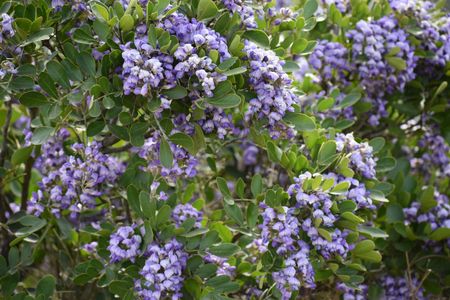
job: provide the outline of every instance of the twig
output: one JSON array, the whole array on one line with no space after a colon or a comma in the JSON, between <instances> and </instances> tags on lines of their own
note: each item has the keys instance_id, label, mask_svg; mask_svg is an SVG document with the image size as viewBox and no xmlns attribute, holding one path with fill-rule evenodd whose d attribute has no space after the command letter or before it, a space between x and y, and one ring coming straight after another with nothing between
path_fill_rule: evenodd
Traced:
<instances>
[{"instance_id":1,"label":"twig","mask_svg":"<svg viewBox=\"0 0 450 300\"><path fill-rule=\"evenodd\" d=\"M12 115L12 101L8 101L7 104L7 113L2 133L3 139L2 148L0 154L0 167L3 167L6 158L7 146L7 138Z\"/></svg>"},{"instance_id":2,"label":"twig","mask_svg":"<svg viewBox=\"0 0 450 300\"><path fill-rule=\"evenodd\" d=\"M32 169L34 163L34 159L31 155L27 160L25 164L24 180L23 181L21 197L21 204L20 208L22 211L26 210L28 198L30 182L31 181Z\"/></svg>"}]
</instances>

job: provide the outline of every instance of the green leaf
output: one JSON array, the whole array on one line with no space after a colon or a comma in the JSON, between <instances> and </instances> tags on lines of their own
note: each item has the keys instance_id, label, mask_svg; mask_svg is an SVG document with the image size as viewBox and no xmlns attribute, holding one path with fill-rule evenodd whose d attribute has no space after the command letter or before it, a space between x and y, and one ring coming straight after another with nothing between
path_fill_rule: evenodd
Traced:
<instances>
[{"instance_id":1,"label":"green leaf","mask_svg":"<svg viewBox=\"0 0 450 300\"><path fill-rule=\"evenodd\" d=\"M350 183L347 181L343 181L336 185L331 189L330 193L336 195L340 195L345 194L348 190L349 186L350 188Z\"/></svg>"},{"instance_id":2,"label":"green leaf","mask_svg":"<svg viewBox=\"0 0 450 300\"><path fill-rule=\"evenodd\" d=\"M139 215L142 215L141 207L140 203L139 192L137 188L133 185L129 185L127 188L127 200L129 205L131 209Z\"/></svg>"},{"instance_id":3,"label":"green leaf","mask_svg":"<svg viewBox=\"0 0 450 300\"><path fill-rule=\"evenodd\" d=\"M267 35L264 31L256 29L252 29L254 30L249 30L245 31L242 37L249 40L254 42L259 45L263 47L269 47L270 45L269 37Z\"/></svg>"},{"instance_id":4,"label":"green leaf","mask_svg":"<svg viewBox=\"0 0 450 300\"><path fill-rule=\"evenodd\" d=\"M33 150L33 146L31 146L27 147L21 148L15 151L14 152L11 159L11 163L14 165L18 165L25 162L30 156Z\"/></svg>"},{"instance_id":5,"label":"green leaf","mask_svg":"<svg viewBox=\"0 0 450 300\"><path fill-rule=\"evenodd\" d=\"M161 136L160 147L160 151L159 155L160 161L163 166L167 168L171 168L173 165L173 155L170 146L163 136L162 138Z\"/></svg>"},{"instance_id":6,"label":"green leaf","mask_svg":"<svg viewBox=\"0 0 450 300\"><path fill-rule=\"evenodd\" d=\"M387 238L388 236L388 234L379 228L361 225L358 227L358 231L363 234L365 234L373 238Z\"/></svg>"},{"instance_id":7,"label":"green leaf","mask_svg":"<svg viewBox=\"0 0 450 300\"><path fill-rule=\"evenodd\" d=\"M38 283L36 289L36 296L40 299L47 299L51 297L54 293L56 286L56 280L54 276L52 275L45 275ZM39 298L39 297L43 297L44 298Z\"/></svg>"},{"instance_id":8,"label":"green leaf","mask_svg":"<svg viewBox=\"0 0 450 300\"><path fill-rule=\"evenodd\" d=\"M378 172L387 172L395 168L396 164L396 160L392 157L384 157L377 161L376 170Z\"/></svg>"},{"instance_id":9,"label":"green leaf","mask_svg":"<svg viewBox=\"0 0 450 300\"><path fill-rule=\"evenodd\" d=\"M228 187L227 182L224 178L220 177L217 177L216 179L218 187L221 192L223 196L230 197L231 199L231 192L230 192Z\"/></svg>"},{"instance_id":10,"label":"green leaf","mask_svg":"<svg viewBox=\"0 0 450 300\"><path fill-rule=\"evenodd\" d=\"M393 57L390 56L386 57L386 59L389 64L396 69L396 70L401 71L406 69L407 65L405 60L399 57Z\"/></svg>"},{"instance_id":11,"label":"green leaf","mask_svg":"<svg viewBox=\"0 0 450 300\"><path fill-rule=\"evenodd\" d=\"M47 127L43 126L45 127L40 127L34 130L33 135L31 139L31 143L35 145L40 145L46 142L54 132L55 129L51 127Z\"/></svg>"},{"instance_id":12,"label":"green leaf","mask_svg":"<svg viewBox=\"0 0 450 300\"><path fill-rule=\"evenodd\" d=\"M244 224L244 219L243 214L240 208L235 204L232 205L224 204L224 209L228 216L241 226L245 225Z\"/></svg>"},{"instance_id":13,"label":"green leaf","mask_svg":"<svg viewBox=\"0 0 450 300\"><path fill-rule=\"evenodd\" d=\"M394 203L387 206L386 213L386 220L388 223L403 222L404 218L404 216L403 209L401 205L397 203Z\"/></svg>"},{"instance_id":14,"label":"green leaf","mask_svg":"<svg viewBox=\"0 0 450 300\"><path fill-rule=\"evenodd\" d=\"M43 28L40 30L30 35L22 44L22 46L25 46L32 43L37 42L44 40L48 40L52 34L53 34L54 30L53 28Z\"/></svg>"},{"instance_id":15,"label":"green leaf","mask_svg":"<svg viewBox=\"0 0 450 300\"><path fill-rule=\"evenodd\" d=\"M170 220L171 210L172 212L171 207L165 204L158 210L158 213L156 219L156 224L159 225L164 223Z\"/></svg>"},{"instance_id":16,"label":"green leaf","mask_svg":"<svg viewBox=\"0 0 450 300\"><path fill-rule=\"evenodd\" d=\"M11 81L9 85L9 88L13 90L19 90L32 89L34 86L34 81L31 77L27 76L18 76Z\"/></svg>"},{"instance_id":17,"label":"green leaf","mask_svg":"<svg viewBox=\"0 0 450 300\"><path fill-rule=\"evenodd\" d=\"M66 88L70 88L70 83L66 73L64 69L59 62L55 61L51 61L47 63L46 68L48 72L48 73L52 79L60 84L64 87Z\"/></svg>"},{"instance_id":18,"label":"green leaf","mask_svg":"<svg viewBox=\"0 0 450 300\"><path fill-rule=\"evenodd\" d=\"M369 141L369 145L373 148L373 152L376 153L380 151L384 146L385 144L385 139L382 137L376 137Z\"/></svg>"},{"instance_id":19,"label":"green leaf","mask_svg":"<svg viewBox=\"0 0 450 300\"><path fill-rule=\"evenodd\" d=\"M294 41L291 47L291 52L294 54L298 54L305 50L308 44L308 40L304 39L305 38L301 38Z\"/></svg>"},{"instance_id":20,"label":"green leaf","mask_svg":"<svg viewBox=\"0 0 450 300\"><path fill-rule=\"evenodd\" d=\"M244 67L237 67L239 68L235 68L224 72L222 74L227 76L231 76L241 74L246 72L248 70Z\"/></svg>"},{"instance_id":21,"label":"green leaf","mask_svg":"<svg viewBox=\"0 0 450 300\"><path fill-rule=\"evenodd\" d=\"M263 186L262 182L262 178L260 174L255 174L252 179L251 184L251 191L254 197L256 198L262 191Z\"/></svg>"},{"instance_id":22,"label":"green leaf","mask_svg":"<svg viewBox=\"0 0 450 300\"><path fill-rule=\"evenodd\" d=\"M232 67L238 59L239 58L234 57L230 57L232 58L227 59L218 65L217 68L220 71L225 71Z\"/></svg>"},{"instance_id":23,"label":"green leaf","mask_svg":"<svg viewBox=\"0 0 450 300\"><path fill-rule=\"evenodd\" d=\"M341 217L351 222L358 223L363 223L364 221L365 220L361 218L354 214L354 213L348 211L341 214Z\"/></svg>"},{"instance_id":24,"label":"green leaf","mask_svg":"<svg viewBox=\"0 0 450 300\"><path fill-rule=\"evenodd\" d=\"M58 98L58 95L56 87L53 80L52 79L48 73L44 72L42 72L39 76L38 83L40 87L52 97L54 98Z\"/></svg>"},{"instance_id":25,"label":"green leaf","mask_svg":"<svg viewBox=\"0 0 450 300\"><path fill-rule=\"evenodd\" d=\"M373 241L369 240L364 240L356 244L355 248L352 251L352 253L356 254L360 254L365 253L371 251L375 249L375 244Z\"/></svg>"},{"instance_id":26,"label":"green leaf","mask_svg":"<svg viewBox=\"0 0 450 300\"><path fill-rule=\"evenodd\" d=\"M305 4L303 9L304 9L303 15L305 19L312 17L318 8L318 4L316 0L307 0Z\"/></svg>"},{"instance_id":27,"label":"green leaf","mask_svg":"<svg viewBox=\"0 0 450 300\"><path fill-rule=\"evenodd\" d=\"M186 149L191 153L195 153L195 151L194 140L189 135L182 133L175 133L169 137L169 140L175 144L181 146Z\"/></svg>"},{"instance_id":28,"label":"green leaf","mask_svg":"<svg viewBox=\"0 0 450 300\"><path fill-rule=\"evenodd\" d=\"M435 200L434 191L435 191L433 186L430 186L423 190L419 199L419 201L421 204L421 211L426 212L437 205L437 201Z\"/></svg>"},{"instance_id":29,"label":"green leaf","mask_svg":"<svg viewBox=\"0 0 450 300\"><path fill-rule=\"evenodd\" d=\"M230 243L223 243L223 244L216 246L211 247L209 250L210 253L221 257L228 257L233 255L239 251L240 249L240 247L234 244Z\"/></svg>"},{"instance_id":30,"label":"green leaf","mask_svg":"<svg viewBox=\"0 0 450 300\"><path fill-rule=\"evenodd\" d=\"M352 91L352 92L345 96L341 103L337 106L340 108L345 108L353 105L357 103L361 98L361 93L354 91Z\"/></svg>"},{"instance_id":31,"label":"green leaf","mask_svg":"<svg viewBox=\"0 0 450 300\"><path fill-rule=\"evenodd\" d=\"M95 77L96 73L96 68L95 61L92 55L86 52L82 52L80 53L79 53L76 59L78 64L83 72L88 75L92 77Z\"/></svg>"},{"instance_id":32,"label":"green leaf","mask_svg":"<svg viewBox=\"0 0 450 300\"><path fill-rule=\"evenodd\" d=\"M98 134L103 130L105 126L105 122L102 120L98 120L89 124L86 131L88 137L90 137L94 136Z\"/></svg>"},{"instance_id":33,"label":"green leaf","mask_svg":"<svg viewBox=\"0 0 450 300\"><path fill-rule=\"evenodd\" d=\"M377 263L381 262L382 257L380 253L377 251L372 251L374 250L366 252L357 254L356 256L362 259L370 262Z\"/></svg>"},{"instance_id":34,"label":"green leaf","mask_svg":"<svg viewBox=\"0 0 450 300\"><path fill-rule=\"evenodd\" d=\"M237 106L241 103L241 99L238 95L234 94L229 94L222 97L207 98L207 102L210 104L217 107L224 108L232 108Z\"/></svg>"},{"instance_id":35,"label":"green leaf","mask_svg":"<svg viewBox=\"0 0 450 300\"><path fill-rule=\"evenodd\" d=\"M218 11L218 9L215 3L211 0L200 0L197 7L197 19L200 20L211 18L217 15Z\"/></svg>"},{"instance_id":36,"label":"green leaf","mask_svg":"<svg viewBox=\"0 0 450 300\"><path fill-rule=\"evenodd\" d=\"M321 146L318 153L318 157L317 160L319 165L327 165L331 163L335 158L336 150L336 142L331 140L324 142Z\"/></svg>"},{"instance_id":37,"label":"green leaf","mask_svg":"<svg viewBox=\"0 0 450 300\"><path fill-rule=\"evenodd\" d=\"M186 88L177 85L177 86L171 89L162 91L164 92L161 93L166 96L170 99L181 99L187 96L188 93L187 92Z\"/></svg>"},{"instance_id":38,"label":"green leaf","mask_svg":"<svg viewBox=\"0 0 450 300\"><path fill-rule=\"evenodd\" d=\"M283 119L287 122L288 122L294 125L297 130L304 131L310 131L316 129L316 125L314 119L306 115L301 113L287 112L284 117Z\"/></svg>"},{"instance_id":39,"label":"green leaf","mask_svg":"<svg viewBox=\"0 0 450 300\"><path fill-rule=\"evenodd\" d=\"M32 91L33 92L28 92L21 95L19 99L20 103L24 105L31 108L38 107L42 106L48 103L46 97L42 94L38 92Z\"/></svg>"},{"instance_id":40,"label":"green leaf","mask_svg":"<svg viewBox=\"0 0 450 300\"><path fill-rule=\"evenodd\" d=\"M430 234L430 239L437 241L445 240L446 239L450 238L450 228L442 227L437 229Z\"/></svg>"},{"instance_id":41,"label":"green leaf","mask_svg":"<svg viewBox=\"0 0 450 300\"><path fill-rule=\"evenodd\" d=\"M249 203L247 207L247 223L249 228L251 229L255 227L257 223L258 215L258 207L253 203Z\"/></svg>"},{"instance_id":42,"label":"green leaf","mask_svg":"<svg viewBox=\"0 0 450 300\"><path fill-rule=\"evenodd\" d=\"M119 22L120 27L122 31L126 32L132 30L134 27L134 18L129 14L125 13L121 18Z\"/></svg>"}]
</instances>

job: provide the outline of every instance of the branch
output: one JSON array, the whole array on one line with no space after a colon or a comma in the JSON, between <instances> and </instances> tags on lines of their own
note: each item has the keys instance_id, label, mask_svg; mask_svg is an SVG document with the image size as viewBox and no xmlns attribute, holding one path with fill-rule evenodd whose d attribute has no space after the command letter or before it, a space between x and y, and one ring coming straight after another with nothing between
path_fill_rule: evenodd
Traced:
<instances>
[{"instance_id":1,"label":"branch","mask_svg":"<svg viewBox=\"0 0 450 300\"><path fill-rule=\"evenodd\" d=\"M32 173L32 168L34 163L34 159L31 155L27 160L25 166L24 178L22 187L21 200L21 205L20 210L25 211L26 210L28 198L30 182Z\"/></svg>"}]
</instances>

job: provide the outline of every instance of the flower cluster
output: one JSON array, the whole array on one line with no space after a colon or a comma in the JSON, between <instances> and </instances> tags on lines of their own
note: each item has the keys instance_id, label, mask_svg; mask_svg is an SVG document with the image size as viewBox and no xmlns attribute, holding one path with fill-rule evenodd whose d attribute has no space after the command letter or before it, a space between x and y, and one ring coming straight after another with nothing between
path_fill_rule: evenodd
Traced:
<instances>
[{"instance_id":1,"label":"flower cluster","mask_svg":"<svg viewBox=\"0 0 450 300\"><path fill-rule=\"evenodd\" d=\"M65 5L70 5L71 9L76 12L80 12L88 10L87 9L87 5L85 1L79 0L52 0L52 1L51 5L53 9L60 12Z\"/></svg>"},{"instance_id":2,"label":"flower cluster","mask_svg":"<svg viewBox=\"0 0 450 300\"><path fill-rule=\"evenodd\" d=\"M305 242L300 240L298 243L298 251L289 256L285 261L284 268L279 271L273 272L272 276L277 288L281 293L283 300L287 300L291 298L293 291L299 291L301 287L310 288L315 288L314 277L314 271L309 258L309 246Z\"/></svg>"},{"instance_id":3,"label":"flower cluster","mask_svg":"<svg viewBox=\"0 0 450 300\"><path fill-rule=\"evenodd\" d=\"M133 263L139 254L141 254L140 246L141 248L142 239L141 235L135 233L135 226L123 226L116 229L118 230L111 235L108 248L107 248L110 252L110 259L111 263L122 262L120 261L129 260Z\"/></svg>"},{"instance_id":4,"label":"flower cluster","mask_svg":"<svg viewBox=\"0 0 450 300\"><path fill-rule=\"evenodd\" d=\"M418 174L424 174L427 179L431 176L430 170L434 170L436 176L444 178L450 176L450 147L442 136L434 134L430 131L424 134L418 143L417 155L411 158L410 163L414 171Z\"/></svg>"},{"instance_id":5,"label":"flower cluster","mask_svg":"<svg viewBox=\"0 0 450 300\"><path fill-rule=\"evenodd\" d=\"M183 148L168 141L169 145L173 154L173 165L170 167L163 166L160 161L160 150L161 134L156 130L151 137L147 139L142 147L136 149L138 155L146 160L148 164L145 169L151 172L157 172L166 179L175 180L179 177L194 177L197 173L196 168L198 164L198 160Z\"/></svg>"},{"instance_id":6,"label":"flower cluster","mask_svg":"<svg viewBox=\"0 0 450 300\"><path fill-rule=\"evenodd\" d=\"M420 40L419 48L426 53L425 57L419 62L420 67L416 71L424 73L422 69L425 68L425 72L430 72L435 71L435 67L443 67L450 59L450 30L449 15L444 15L433 19L435 7L435 4L429 1L417 0L406 1L404 0L391 0L390 3L391 8L398 14L402 16L407 16L414 20L415 24L421 31L414 31L414 36Z\"/></svg>"},{"instance_id":7,"label":"flower cluster","mask_svg":"<svg viewBox=\"0 0 450 300\"><path fill-rule=\"evenodd\" d=\"M353 133L345 134L336 134L336 145L338 151L343 151L349 155L350 162L350 166L354 169L358 171L366 178L370 179L375 178L376 174L376 162L374 158L373 151L372 147L366 142L358 143L354 138Z\"/></svg>"},{"instance_id":8,"label":"flower cluster","mask_svg":"<svg viewBox=\"0 0 450 300\"><path fill-rule=\"evenodd\" d=\"M71 217L74 218L84 209L93 209L96 205L96 198L109 194L111 187L115 184L119 177L124 171L124 165L114 157L101 153L101 143L94 142L87 146L80 144L73 144L72 149L78 156L66 156L59 153L57 158L61 159L55 167L52 160L46 160L50 155L44 155L42 162L40 165L44 173L37 192L34 192L28 203L28 212L40 215L44 211L45 207L49 207L52 213L60 217L63 210L68 209L71 213ZM56 148L51 145L45 148L50 151L54 149L60 150L60 145L56 144Z\"/></svg>"},{"instance_id":9,"label":"flower cluster","mask_svg":"<svg viewBox=\"0 0 450 300\"><path fill-rule=\"evenodd\" d=\"M348 74L351 70L348 60L348 51L342 44L325 40L321 40L316 46L308 59L310 66L318 72L320 80L323 84L332 84L337 83L344 87L347 83L347 78Z\"/></svg>"},{"instance_id":10,"label":"flower cluster","mask_svg":"<svg viewBox=\"0 0 450 300\"><path fill-rule=\"evenodd\" d=\"M193 219L195 221L194 226L195 228L199 228L201 227L201 223L203 219L203 213L195 208L191 205L191 204L188 203L184 204L179 204L173 209L172 214L172 218L174 221L176 226L179 227L187 220L189 219Z\"/></svg>"},{"instance_id":11,"label":"flower cluster","mask_svg":"<svg viewBox=\"0 0 450 300\"><path fill-rule=\"evenodd\" d=\"M51 138L47 142L41 146L41 153L36 159L34 166L37 169L43 174L47 174L52 171L59 169L64 163L68 161L68 157L64 150L64 143L70 136L69 130L62 128Z\"/></svg>"},{"instance_id":12,"label":"flower cluster","mask_svg":"<svg viewBox=\"0 0 450 300\"><path fill-rule=\"evenodd\" d=\"M421 202L415 201L407 208L403 209L405 216L405 221L406 225L414 223L428 223L433 231L439 228L450 228L450 205L449 198L444 194L442 194L435 190L434 193L434 201L436 201L436 205L428 210L423 211Z\"/></svg>"},{"instance_id":13,"label":"flower cluster","mask_svg":"<svg viewBox=\"0 0 450 300\"><path fill-rule=\"evenodd\" d=\"M229 264L228 259L226 258L221 257L208 253L203 257L203 258L205 262L217 265L217 269L216 274L218 276L223 276L221 275L232 277L235 275L236 267Z\"/></svg>"},{"instance_id":14,"label":"flower cluster","mask_svg":"<svg viewBox=\"0 0 450 300\"><path fill-rule=\"evenodd\" d=\"M253 117L268 119L270 134L275 138L280 136L282 132L288 130L287 135L289 136L293 134L280 123L286 112L293 111L293 104L298 102L297 96L293 93L291 85L291 80L282 68L284 63L273 51L264 49L249 41L245 41L245 46L243 51L246 53L246 58L249 62L249 84L257 96L249 101L249 107L246 116L247 120Z\"/></svg>"},{"instance_id":15,"label":"flower cluster","mask_svg":"<svg viewBox=\"0 0 450 300\"><path fill-rule=\"evenodd\" d=\"M419 282L416 278L412 278L412 282L409 283L408 280L402 277L397 277L387 276L382 279L381 284L384 290L383 299L389 300L404 299L408 299L412 298L420 300L426 299L423 293L423 288L419 286Z\"/></svg>"},{"instance_id":16,"label":"flower cluster","mask_svg":"<svg viewBox=\"0 0 450 300\"><path fill-rule=\"evenodd\" d=\"M140 272L142 279L135 280L135 290L140 298L145 300L164 299L181 299L182 295L181 290L184 278L182 274L186 266L188 255L184 252L183 247L177 240L173 239L162 245L156 242L149 245L145 253L146 260L143 268Z\"/></svg>"},{"instance_id":17,"label":"flower cluster","mask_svg":"<svg viewBox=\"0 0 450 300\"><path fill-rule=\"evenodd\" d=\"M345 300L363 300L367 299L368 293L368 286L364 284L360 284L355 290L355 288L351 288L344 284L344 283L341 283L337 284L336 289L341 292L342 292L342 299Z\"/></svg>"},{"instance_id":18,"label":"flower cluster","mask_svg":"<svg viewBox=\"0 0 450 300\"><path fill-rule=\"evenodd\" d=\"M246 4L244 0L222 0L222 2L227 9L231 12L236 14L240 16L243 25L247 28L256 28L257 26L255 19L255 13L252 7L247 5Z\"/></svg>"},{"instance_id":19,"label":"flower cluster","mask_svg":"<svg viewBox=\"0 0 450 300\"><path fill-rule=\"evenodd\" d=\"M9 15L5 13L2 13L1 16L2 22L1 20L0 35L0 43L2 43L7 39L13 37L15 34L15 32L12 26L14 19Z\"/></svg>"},{"instance_id":20,"label":"flower cluster","mask_svg":"<svg viewBox=\"0 0 450 300\"><path fill-rule=\"evenodd\" d=\"M362 20L357 23L355 29L348 32L347 36L352 43L351 53L355 67L355 73L361 80L361 84L366 90L369 96L374 98L383 97L385 92L389 94L395 91L403 91L405 84L415 78L414 69L416 65L416 58L414 55L414 49L408 41L408 35L403 29L399 28L398 21L392 16L387 16L378 20L369 22ZM399 66L396 62L401 62Z\"/></svg>"}]
</instances>

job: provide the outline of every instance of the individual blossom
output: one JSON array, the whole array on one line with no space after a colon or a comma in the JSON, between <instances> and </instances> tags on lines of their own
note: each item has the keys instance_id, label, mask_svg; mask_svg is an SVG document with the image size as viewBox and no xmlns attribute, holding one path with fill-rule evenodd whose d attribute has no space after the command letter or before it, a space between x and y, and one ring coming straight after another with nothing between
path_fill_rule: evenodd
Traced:
<instances>
[{"instance_id":1,"label":"individual blossom","mask_svg":"<svg viewBox=\"0 0 450 300\"><path fill-rule=\"evenodd\" d=\"M16 74L17 72L17 70L15 66L12 62L8 61L3 61L2 63L1 61L0 76L0 80L4 78L7 74ZM1 38L1 33L0 35L0 40ZM1 39L0 41L1 43Z\"/></svg>"},{"instance_id":2,"label":"individual blossom","mask_svg":"<svg viewBox=\"0 0 450 300\"><path fill-rule=\"evenodd\" d=\"M183 272L186 267L188 256L179 242L173 239L162 245L156 241L149 245L145 253L146 259L144 267L140 272L142 278L135 281L135 290L140 298L144 300L165 299L181 299L182 295L181 291L184 279Z\"/></svg>"},{"instance_id":3,"label":"individual blossom","mask_svg":"<svg viewBox=\"0 0 450 300\"><path fill-rule=\"evenodd\" d=\"M383 299L390 300L405 299L409 299L411 298L421 300L426 299L424 292L422 287L416 288L420 285L419 280L413 277L411 282L409 284L408 280L403 277L393 277L388 275L381 279L381 285L384 291L383 295Z\"/></svg>"},{"instance_id":4,"label":"individual blossom","mask_svg":"<svg viewBox=\"0 0 450 300\"><path fill-rule=\"evenodd\" d=\"M141 253L140 247L142 242L142 238L140 234L136 234L135 229L136 226L123 226L118 228L116 232L111 235L108 248L107 248L110 252L110 259L111 263L121 262L125 260L130 260L131 262L135 262L136 257L140 255Z\"/></svg>"},{"instance_id":5,"label":"individual blossom","mask_svg":"<svg viewBox=\"0 0 450 300\"><path fill-rule=\"evenodd\" d=\"M325 5L329 7L334 4L338 10L342 13L348 13L350 10L351 9L350 2L349 0L321 0L321 2Z\"/></svg>"},{"instance_id":6,"label":"individual blossom","mask_svg":"<svg viewBox=\"0 0 450 300\"><path fill-rule=\"evenodd\" d=\"M71 7L72 11L79 12L86 11L87 9L87 7L86 2L85 2L81 0L52 0L52 2L51 4L53 9L57 11L60 11L65 5L69 5Z\"/></svg>"},{"instance_id":7,"label":"individual blossom","mask_svg":"<svg viewBox=\"0 0 450 300\"><path fill-rule=\"evenodd\" d=\"M2 13L1 16L1 23L0 32L0 43L2 43L7 39L8 39L14 36L15 34L15 32L12 26L14 19L9 15L5 13Z\"/></svg>"},{"instance_id":8,"label":"individual blossom","mask_svg":"<svg viewBox=\"0 0 450 300\"><path fill-rule=\"evenodd\" d=\"M314 271L309 258L309 247L304 241L298 241L298 251L289 256L284 262L284 266L280 271L272 272L272 278L277 288L281 293L281 297L283 300L287 300L291 298L292 292L297 291L302 287L309 288L315 288L314 277Z\"/></svg>"},{"instance_id":9,"label":"individual blossom","mask_svg":"<svg viewBox=\"0 0 450 300\"><path fill-rule=\"evenodd\" d=\"M366 178L373 179L376 175L376 162L373 154L373 150L371 146L366 142L357 142L354 138L353 133L345 134L340 133L336 135L336 147L338 151L342 151L348 155L350 160L350 167L359 172Z\"/></svg>"},{"instance_id":10,"label":"individual blossom","mask_svg":"<svg viewBox=\"0 0 450 300\"><path fill-rule=\"evenodd\" d=\"M143 168L151 172L158 173L167 179L174 181L179 177L194 177L197 173L198 160L186 150L180 146L174 144L168 141L173 157L172 167L163 166L160 161L160 150L161 136L159 132L155 131L151 137L146 140L143 146L135 150L139 156L147 161L147 167Z\"/></svg>"},{"instance_id":11,"label":"individual blossom","mask_svg":"<svg viewBox=\"0 0 450 300\"><path fill-rule=\"evenodd\" d=\"M203 213L195 208L189 203L185 203L187 204L178 204L172 211L172 218L174 221L176 226L179 227L187 220L189 219L193 219L195 221L194 226L195 228L199 228L201 227L201 223L203 219Z\"/></svg>"},{"instance_id":12,"label":"individual blossom","mask_svg":"<svg viewBox=\"0 0 450 300\"><path fill-rule=\"evenodd\" d=\"M249 120L254 117L268 120L269 130L273 138L277 138L283 133L288 135L288 137L293 135L292 131L281 123L282 119L287 112L294 110L293 105L298 102L297 96L293 92L291 85L291 80L283 70L284 63L273 51L264 49L249 41L245 41L244 51L249 64L249 84L252 90L256 93L256 97L249 101L249 107L245 118Z\"/></svg>"},{"instance_id":13,"label":"individual blossom","mask_svg":"<svg viewBox=\"0 0 450 300\"><path fill-rule=\"evenodd\" d=\"M217 269L216 274L218 276L227 276L232 277L234 276L236 271L236 267L229 264L229 263L227 258L220 257L209 253L207 253L203 258L205 262L217 265Z\"/></svg>"}]
</instances>

